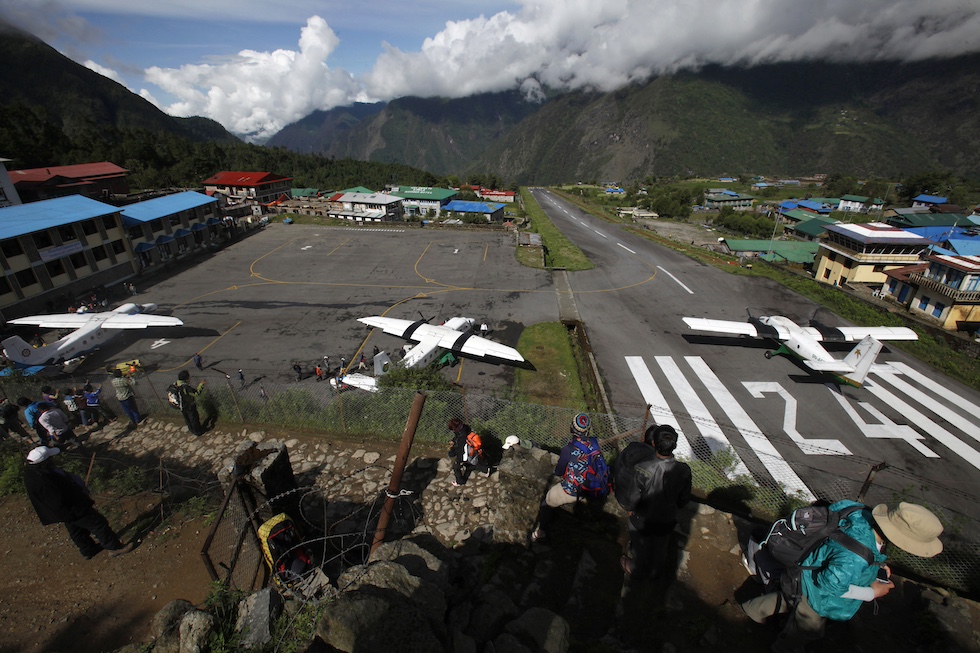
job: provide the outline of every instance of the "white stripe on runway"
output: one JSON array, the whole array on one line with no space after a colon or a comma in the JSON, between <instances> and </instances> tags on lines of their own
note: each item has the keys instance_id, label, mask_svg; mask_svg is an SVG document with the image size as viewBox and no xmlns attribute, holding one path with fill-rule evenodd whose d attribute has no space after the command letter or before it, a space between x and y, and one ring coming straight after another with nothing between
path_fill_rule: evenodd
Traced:
<instances>
[{"instance_id":1,"label":"white stripe on runway","mask_svg":"<svg viewBox=\"0 0 980 653\"><path fill-rule=\"evenodd\" d=\"M657 267L666 274L690 294L694 294L692 290L689 289L686 285L681 282L672 274L661 266L658 265Z\"/></svg>"},{"instance_id":2,"label":"white stripe on runway","mask_svg":"<svg viewBox=\"0 0 980 653\"><path fill-rule=\"evenodd\" d=\"M980 470L980 453L973 449L942 427L931 420L913 407L871 380L866 380L864 386L870 392L886 404L891 407L913 424L961 457L976 468Z\"/></svg>"},{"instance_id":3,"label":"white stripe on runway","mask_svg":"<svg viewBox=\"0 0 980 653\"><path fill-rule=\"evenodd\" d=\"M735 469L728 476L733 479L740 475L750 475L748 469L735 450L696 392L684 376L679 367L670 356L656 356L655 360L667 378L671 380L671 385L681 401L685 410L698 428L702 437L712 453L727 452L735 459Z\"/></svg>"},{"instance_id":4,"label":"white stripe on runway","mask_svg":"<svg viewBox=\"0 0 980 653\"><path fill-rule=\"evenodd\" d=\"M809 455L851 455L850 451L838 439L824 438L805 438L797 429L798 402L790 393L777 382L743 382L743 386L748 390L753 397L761 399L768 393L775 394L782 398L785 403L783 425L783 430L799 447L802 452Z\"/></svg>"},{"instance_id":5,"label":"white stripe on runway","mask_svg":"<svg viewBox=\"0 0 980 653\"><path fill-rule=\"evenodd\" d=\"M598 234L599 235L604 238L609 238L606 235L598 231L593 229L594 233Z\"/></svg>"},{"instance_id":6,"label":"white stripe on runway","mask_svg":"<svg viewBox=\"0 0 980 653\"><path fill-rule=\"evenodd\" d=\"M679 457L689 460L693 459L693 450L670 409L661 391L653 378L642 357L636 356L626 356L625 360L631 372L645 402L651 406L651 413L657 424L668 424L674 427L678 434L678 441L676 453Z\"/></svg>"},{"instance_id":7,"label":"white stripe on runway","mask_svg":"<svg viewBox=\"0 0 980 653\"><path fill-rule=\"evenodd\" d=\"M627 247L621 243L617 243L617 245L629 252L633 254L636 254L636 252Z\"/></svg>"},{"instance_id":8,"label":"white stripe on runway","mask_svg":"<svg viewBox=\"0 0 980 653\"><path fill-rule=\"evenodd\" d=\"M899 378L895 372L877 371L875 376L892 385L897 391L908 399L916 401L953 426L959 429L978 442L980 442L980 426L955 413L952 407L958 405L952 401L948 407Z\"/></svg>"},{"instance_id":9,"label":"white stripe on runway","mask_svg":"<svg viewBox=\"0 0 980 653\"><path fill-rule=\"evenodd\" d=\"M804 500L811 501L815 499L814 495L774 446L762 432L701 357L687 356L685 360L708 390L774 480L783 485L789 494L799 494Z\"/></svg>"},{"instance_id":10,"label":"white stripe on runway","mask_svg":"<svg viewBox=\"0 0 980 653\"><path fill-rule=\"evenodd\" d=\"M980 418L980 406L969 401L963 397L950 391L949 389L936 382L933 377L927 376L920 373L911 367L904 363L898 362L890 362L891 366L920 385L949 401L950 405L961 409L976 417Z\"/></svg>"}]
</instances>

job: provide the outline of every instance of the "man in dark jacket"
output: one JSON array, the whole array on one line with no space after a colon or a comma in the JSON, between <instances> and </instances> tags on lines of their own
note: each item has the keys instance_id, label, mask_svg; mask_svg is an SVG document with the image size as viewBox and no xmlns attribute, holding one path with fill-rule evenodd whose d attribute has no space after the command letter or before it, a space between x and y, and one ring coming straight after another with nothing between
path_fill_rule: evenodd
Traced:
<instances>
[{"instance_id":1,"label":"man in dark jacket","mask_svg":"<svg viewBox=\"0 0 980 653\"><path fill-rule=\"evenodd\" d=\"M675 429L668 424L649 427L644 436L645 444L653 448L655 453L652 463L644 466L647 473L636 507L629 514L628 525L632 558L623 555L621 562L622 569L634 579L639 580L663 569L670 534L677 524L677 512L690 501L692 485L691 467L673 457L678 437Z\"/></svg>"},{"instance_id":2,"label":"man in dark jacket","mask_svg":"<svg viewBox=\"0 0 980 653\"><path fill-rule=\"evenodd\" d=\"M178 374L178 379L176 383L177 389L180 396L180 409L189 431L196 436L204 435L206 429L202 426L197 404L198 399L203 391L205 384L203 380L196 386L190 384L190 374L188 370L181 370Z\"/></svg>"},{"instance_id":3,"label":"man in dark jacket","mask_svg":"<svg viewBox=\"0 0 980 653\"><path fill-rule=\"evenodd\" d=\"M113 557L133 551L133 543L123 544L104 516L94 509L93 502L81 478L70 474L53 464L52 457L60 453L60 448L40 446L35 448L28 454L24 477L24 481L28 496L42 524L64 523L70 537L85 558L90 559L103 549L108 550Z\"/></svg>"}]
</instances>

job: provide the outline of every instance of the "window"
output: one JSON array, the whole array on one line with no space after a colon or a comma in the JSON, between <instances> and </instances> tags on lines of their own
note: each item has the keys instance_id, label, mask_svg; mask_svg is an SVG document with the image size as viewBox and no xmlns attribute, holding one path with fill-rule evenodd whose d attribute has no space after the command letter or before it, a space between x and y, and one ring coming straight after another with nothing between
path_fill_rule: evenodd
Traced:
<instances>
[{"instance_id":1,"label":"window","mask_svg":"<svg viewBox=\"0 0 980 653\"><path fill-rule=\"evenodd\" d=\"M84 254L80 252L74 254L70 256L70 260L73 267L76 270L83 268L87 266L87 262Z\"/></svg>"},{"instance_id":2,"label":"window","mask_svg":"<svg viewBox=\"0 0 980 653\"><path fill-rule=\"evenodd\" d=\"M62 259L56 259L45 264L45 266L50 277L54 278L55 277L65 274L65 268Z\"/></svg>"},{"instance_id":3,"label":"window","mask_svg":"<svg viewBox=\"0 0 980 653\"><path fill-rule=\"evenodd\" d=\"M116 240L111 243L112 252L117 255L122 254L125 250L125 246L122 240Z\"/></svg>"},{"instance_id":4,"label":"window","mask_svg":"<svg viewBox=\"0 0 980 653\"><path fill-rule=\"evenodd\" d=\"M116 225L115 215L107 215L102 217L103 225L106 230L110 230L116 228L117 224Z\"/></svg>"},{"instance_id":5,"label":"window","mask_svg":"<svg viewBox=\"0 0 980 653\"><path fill-rule=\"evenodd\" d=\"M874 272L879 273L883 272L885 266L883 265L884 264L874 265L873 270Z\"/></svg>"},{"instance_id":6,"label":"window","mask_svg":"<svg viewBox=\"0 0 980 653\"><path fill-rule=\"evenodd\" d=\"M922 296L918 305L919 310L925 311L927 308L931 300L928 296Z\"/></svg>"},{"instance_id":7,"label":"window","mask_svg":"<svg viewBox=\"0 0 980 653\"><path fill-rule=\"evenodd\" d=\"M945 305L939 302L937 302L932 312L933 317L940 318L945 308Z\"/></svg>"},{"instance_id":8,"label":"window","mask_svg":"<svg viewBox=\"0 0 980 653\"><path fill-rule=\"evenodd\" d=\"M16 273L15 277L19 285L23 288L28 287L37 283L37 279L32 268L27 268Z\"/></svg>"},{"instance_id":9,"label":"window","mask_svg":"<svg viewBox=\"0 0 980 653\"><path fill-rule=\"evenodd\" d=\"M164 231L163 223L161 219L156 219L149 222L151 233L161 232Z\"/></svg>"},{"instance_id":10,"label":"window","mask_svg":"<svg viewBox=\"0 0 980 653\"><path fill-rule=\"evenodd\" d=\"M20 244L18 239L12 238L3 241L0 245L0 250L4 255L9 258L23 254L24 251Z\"/></svg>"},{"instance_id":11,"label":"window","mask_svg":"<svg viewBox=\"0 0 980 653\"><path fill-rule=\"evenodd\" d=\"M137 225L127 229L128 238L132 240L137 240L143 237L143 232L142 225Z\"/></svg>"},{"instance_id":12,"label":"window","mask_svg":"<svg viewBox=\"0 0 980 653\"><path fill-rule=\"evenodd\" d=\"M895 279L891 279L888 283L888 293L893 295L897 286L897 282Z\"/></svg>"},{"instance_id":13,"label":"window","mask_svg":"<svg viewBox=\"0 0 980 653\"><path fill-rule=\"evenodd\" d=\"M92 235L98 233L98 227L95 220L86 220L81 223L82 230L85 235Z\"/></svg>"},{"instance_id":14,"label":"window","mask_svg":"<svg viewBox=\"0 0 980 653\"><path fill-rule=\"evenodd\" d=\"M58 227L58 232L63 243L73 242L71 241L77 240L77 234L75 230L74 225L65 225Z\"/></svg>"},{"instance_id":15,"label":"window","mask_svg":"<svg viewBox=\"0 0 980 653\"><path fill-rule=\"evenodd\" d=\"M40 231L33 234L33 238L36 246L38 249L42 249L54 246L54 242L50 234L46 231Z\"/></svg>"},{"instance_id":16,"label":"window","mask_svg":"<svg viewBox=\"0 0 980 653\"><path fill-rule=\"evenodd\" d=\"M825 279L829 279L831 274L831 271L829 267L828 267L824 269L823 278Z\"/></svg>"},{"instance_id":17,"label":"window","mask_svg":"<svg viewBox=\"0 0 980 653\"><path fill-rule=\"evenodd\" d=\"M12 292L12 288L7 280L6 276L0 276L0 295L7 294Z\"/></svg>"},{"instance_id":18,"label":"window","mask_svg":"<svg viewBox=\"0 0 980 653\"><path fill-rule=\"evenodd\" d=\"M173 227L178 227L182 222L180 213L176 213L169 216L169 224Z\"/></svg>"},{"instance_id":19,"label":"window","mask_svg":"<svg viewBox=\"0 0 980 653\"><path fill-rule=\"evenodd\" d=\"M106 259L108 256L105 247L100 245L91 249L93 256L96 261L100 261Z\"/></svg>"}]
</instances>

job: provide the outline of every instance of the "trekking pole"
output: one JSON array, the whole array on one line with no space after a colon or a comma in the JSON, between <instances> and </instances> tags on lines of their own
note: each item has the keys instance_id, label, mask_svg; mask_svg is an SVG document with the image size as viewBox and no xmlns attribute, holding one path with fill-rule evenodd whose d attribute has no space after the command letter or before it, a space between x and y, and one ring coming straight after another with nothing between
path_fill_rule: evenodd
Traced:
<instances>
[{"instance_id":1,"label":"trekking pole","mask_svg":"<svg viewBox=\"0 0 980 653\"><path fill-rule=\"evenodd\" d=\"M394 509L395 499L400 495L400 484L402 475L409 456L417 427L427 395L422 392L417 392L415 396L396 459L386 495L386 499L379 516L379 520L370 551L373 553L383 541L385 536L387 527Z\"/></svg>"},{"instance_id":2,"label":"trekking pole","mask_svg":"<svg viewBox=\"0 0 980 653\"><path fill-rule=\"evenodd\" d=\"M882 462L872 465L865 480L859 492L857 499L857 502L864 504L865 496L870 487L877 472L882 470L888 466L885 462Z\"/></svg>"},{"instance_id":3,"label":"trekking pole","mask_svg":"<svg viewBox=\"0 0 980 653\"><path fill-rule=\"evenodd\" d=\"M93 451L91 458L90 463L88 467L85 479L85 485L88 485L90 475L94 465L94 461L97 453Z\"/></svg>"}]
</instances>

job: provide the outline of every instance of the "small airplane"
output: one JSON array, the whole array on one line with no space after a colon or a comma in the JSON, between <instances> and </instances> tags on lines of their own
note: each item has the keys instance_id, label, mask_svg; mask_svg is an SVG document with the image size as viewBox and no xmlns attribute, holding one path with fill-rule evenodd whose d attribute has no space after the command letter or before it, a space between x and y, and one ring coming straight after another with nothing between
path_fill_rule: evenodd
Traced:
<instances>
[{"instance_id":1,"label":"small airplane","mask_svg":"<svg viewBox=\"0 0 980 653\"><path fill-rule=\"evenodd\" d=\"M17 336L11 336L2 341L4 353L11 361L20 366L57 365L77 358L108 342L122 330L162 326L180 326L184 323L176 317L148 315L157 309L157 304L141 304L127 303L111 311L92 313L74 313L28 316L9 320L8 324L23 325L33 325L46 328L71 328L73 332L51 344L36 348Z\"/></svg>"},{"instance_id":2,"label":"small airplane","mask_svg":"<svg viewBox=\"0 0 980 653\"><path fill-rule=\"evenodd\" d=\"M792 355L813 371L828 373L846 384L861 388L871 367L882 348L882 340L917 340L918 336L913 330L906 327L830 327L811 320L808 327L801 327L792 320L782 316L764 316L756 318L751 317L745 322L686 317L682 319L691 329L767 339L775 342L778 346L775 351L765 351L767 360L775 354ZM859 341L843 360L834 358L820 343L825 342L838 343Z\"/></svg>"}]
</instances>

